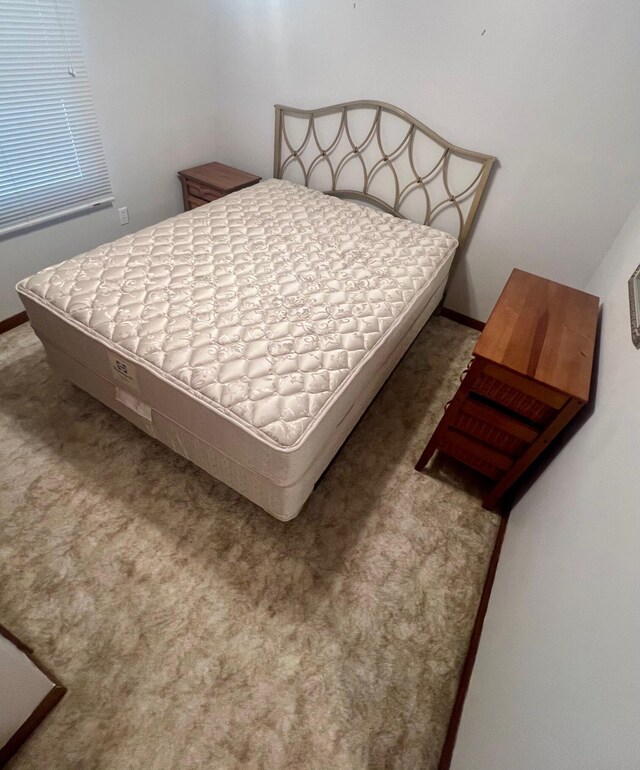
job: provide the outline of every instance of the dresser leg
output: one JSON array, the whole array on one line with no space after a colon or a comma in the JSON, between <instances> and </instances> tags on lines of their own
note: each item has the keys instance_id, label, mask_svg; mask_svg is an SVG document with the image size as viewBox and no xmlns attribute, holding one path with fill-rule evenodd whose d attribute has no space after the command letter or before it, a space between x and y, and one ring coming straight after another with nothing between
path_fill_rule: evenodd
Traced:
<instances>
[{"instance_id":1,"label":"dresser leg","mask_svg":"<svg viewBox=\"0 0 640 770\"><path fill-rule=\"evenodd\" d=\"M461 377L461 385L456 393L451 400L445 407L445 412L425 448L420 458L415 466L415 470L422 471L438 447L441 438L446 432L468 394L477 364L473 359Z\"/></svg>"},{"instance_id":2,"label":"dresser leg","mask_svg":"<svg viewBox=\"0 0 640 770\"><path fill-rule=\"evenodd\" d=\"M415 470L422 471L431 458L435 452L437 447L437 443L435 434L428 443L418 461L415 466Z\"/></svg>"}]
</instances>

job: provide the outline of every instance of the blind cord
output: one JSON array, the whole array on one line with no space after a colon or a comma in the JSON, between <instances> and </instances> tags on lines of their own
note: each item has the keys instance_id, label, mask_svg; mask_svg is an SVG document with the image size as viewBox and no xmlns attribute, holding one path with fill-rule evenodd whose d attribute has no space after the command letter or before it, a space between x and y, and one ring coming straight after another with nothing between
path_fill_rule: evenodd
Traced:
<instances>
[{"instance_id":1,"label":"blind cord","mask_svg":"<svg viewBox=\"0 0 640 770\"><path fill-rule=\"evenodd\" d=\"M56 19L60 33L64 49L65 55L67 61L68 73L71 77L76 77L76 72L72 62L63 21L58 6L57 0L53 0L53 6L55 11Z\"/></svg>"}]
</instances>

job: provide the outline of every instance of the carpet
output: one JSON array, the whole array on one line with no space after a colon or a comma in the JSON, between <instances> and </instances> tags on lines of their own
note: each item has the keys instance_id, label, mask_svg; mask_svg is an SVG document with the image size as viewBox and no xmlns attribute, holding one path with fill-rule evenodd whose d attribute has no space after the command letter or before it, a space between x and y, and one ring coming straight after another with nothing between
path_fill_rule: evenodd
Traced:
<instances>
[{"instance_id":1,"label":"carpet","mask_svg":"<svg viewBox=\"0 0 640 770\"><path fill-rule=\"evenodd\" d=\"M447 467L426 476L412 469L446 402L455 391L477 334L444 318L430 320L328 470L298 518L282 524L155 441L52 372L28 324L0 336L0 621L30 647L69 689L67 695L10 763L12 770L212 768L216 770L436 768L498 524L498 517L481 509L471 482Z\"/></svg>"}]
</instances>

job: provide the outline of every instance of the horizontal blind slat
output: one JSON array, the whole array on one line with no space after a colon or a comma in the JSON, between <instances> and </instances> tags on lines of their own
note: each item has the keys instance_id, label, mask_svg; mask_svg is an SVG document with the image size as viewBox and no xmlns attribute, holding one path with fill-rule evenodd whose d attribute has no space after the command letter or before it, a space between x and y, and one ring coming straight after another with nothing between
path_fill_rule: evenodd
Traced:
<instances>
[{"instance_id":1,"label":"horizontal blind slat","mask_svg":"<svg viewBox=\"0 0 640 770\"><path fill-rule=\"evenodd\" d=\"M76 184L87 187L92 178L102 179L106 167L94 164L90 167L81 168L78 163L74 168L69 164L59 163L50 167L46 176L36 171L22 173L19 177L9 171L6 175L8 181L4 181L4 171L0 177L3 181L0 185L0 199L2 207L8 207L12 204L7 198L23 196L30 191L47 188L59 187L65 179L75 180ZM60 196L64 194L64 190L56 189L56 195Z\"/></svg>"},{"instance_id":2,"label":"horizontal blind slat","mask_svg":"<svg viewBox=\"0 0 640 770\"><path fill-rule=\"evenodd\" d=\"M16 223L37 217L44 216L49 212L68 208L72 206L80 205L87 200L92 200L98 197L106 197L112 193L97 186L81 196L75 196L69 195L59 201L55 207L49 206L34 206L30 211L29 216L25 216L22 210L8 213L0 219L0 229L12 223Z\"/></svg>"},{"instance_id":3,"label":"horizontal blind slat","mask_svg":"<svg viewBox=\"0 0 640 770\"><path fill-rule=\"evenodd\" d=\"M0 220L0 235L7 235L21 230L84 211L114 201L113 195L108 195L101 198L88 200L75 206L64 209L58 209L39 216L35 216L28 220L3 224Z\"/></svg>"},{"instance_id":4,"label":"horizontal blind slat","mask_svg":"<svg viewBox=\"0 0 640 770\"><path fill-rule=\"evenodd\" d=\"M93 206L113 199L91 93L72 7L71 0L0 0L0 233L10 232Z\"/></svg>"}]
</instances>

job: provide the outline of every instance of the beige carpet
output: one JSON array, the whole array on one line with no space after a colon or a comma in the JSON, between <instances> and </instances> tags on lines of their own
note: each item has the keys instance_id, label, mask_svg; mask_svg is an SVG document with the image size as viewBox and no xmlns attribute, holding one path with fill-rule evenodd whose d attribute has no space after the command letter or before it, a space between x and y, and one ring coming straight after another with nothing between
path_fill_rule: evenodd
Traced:
<instances>
[{"instance_id":1,"label":"beige carpet","mask_svg":"<svg viewBox=\"0 0 640 770\"><path fill-rule=\"evenodd\" d=\"M455 390L474 341L474 333L445 319L431 320L348 441L298 518L288 524L276 521L51 372L28 325L0 336L0 621L32 648L69 688L68 694L10 764L14 770L232 768L357 770L387 768L414 770L436 767L498 522L457 481L417 474L412 468L446 401Z\"/></svg>"}]
</instances>

